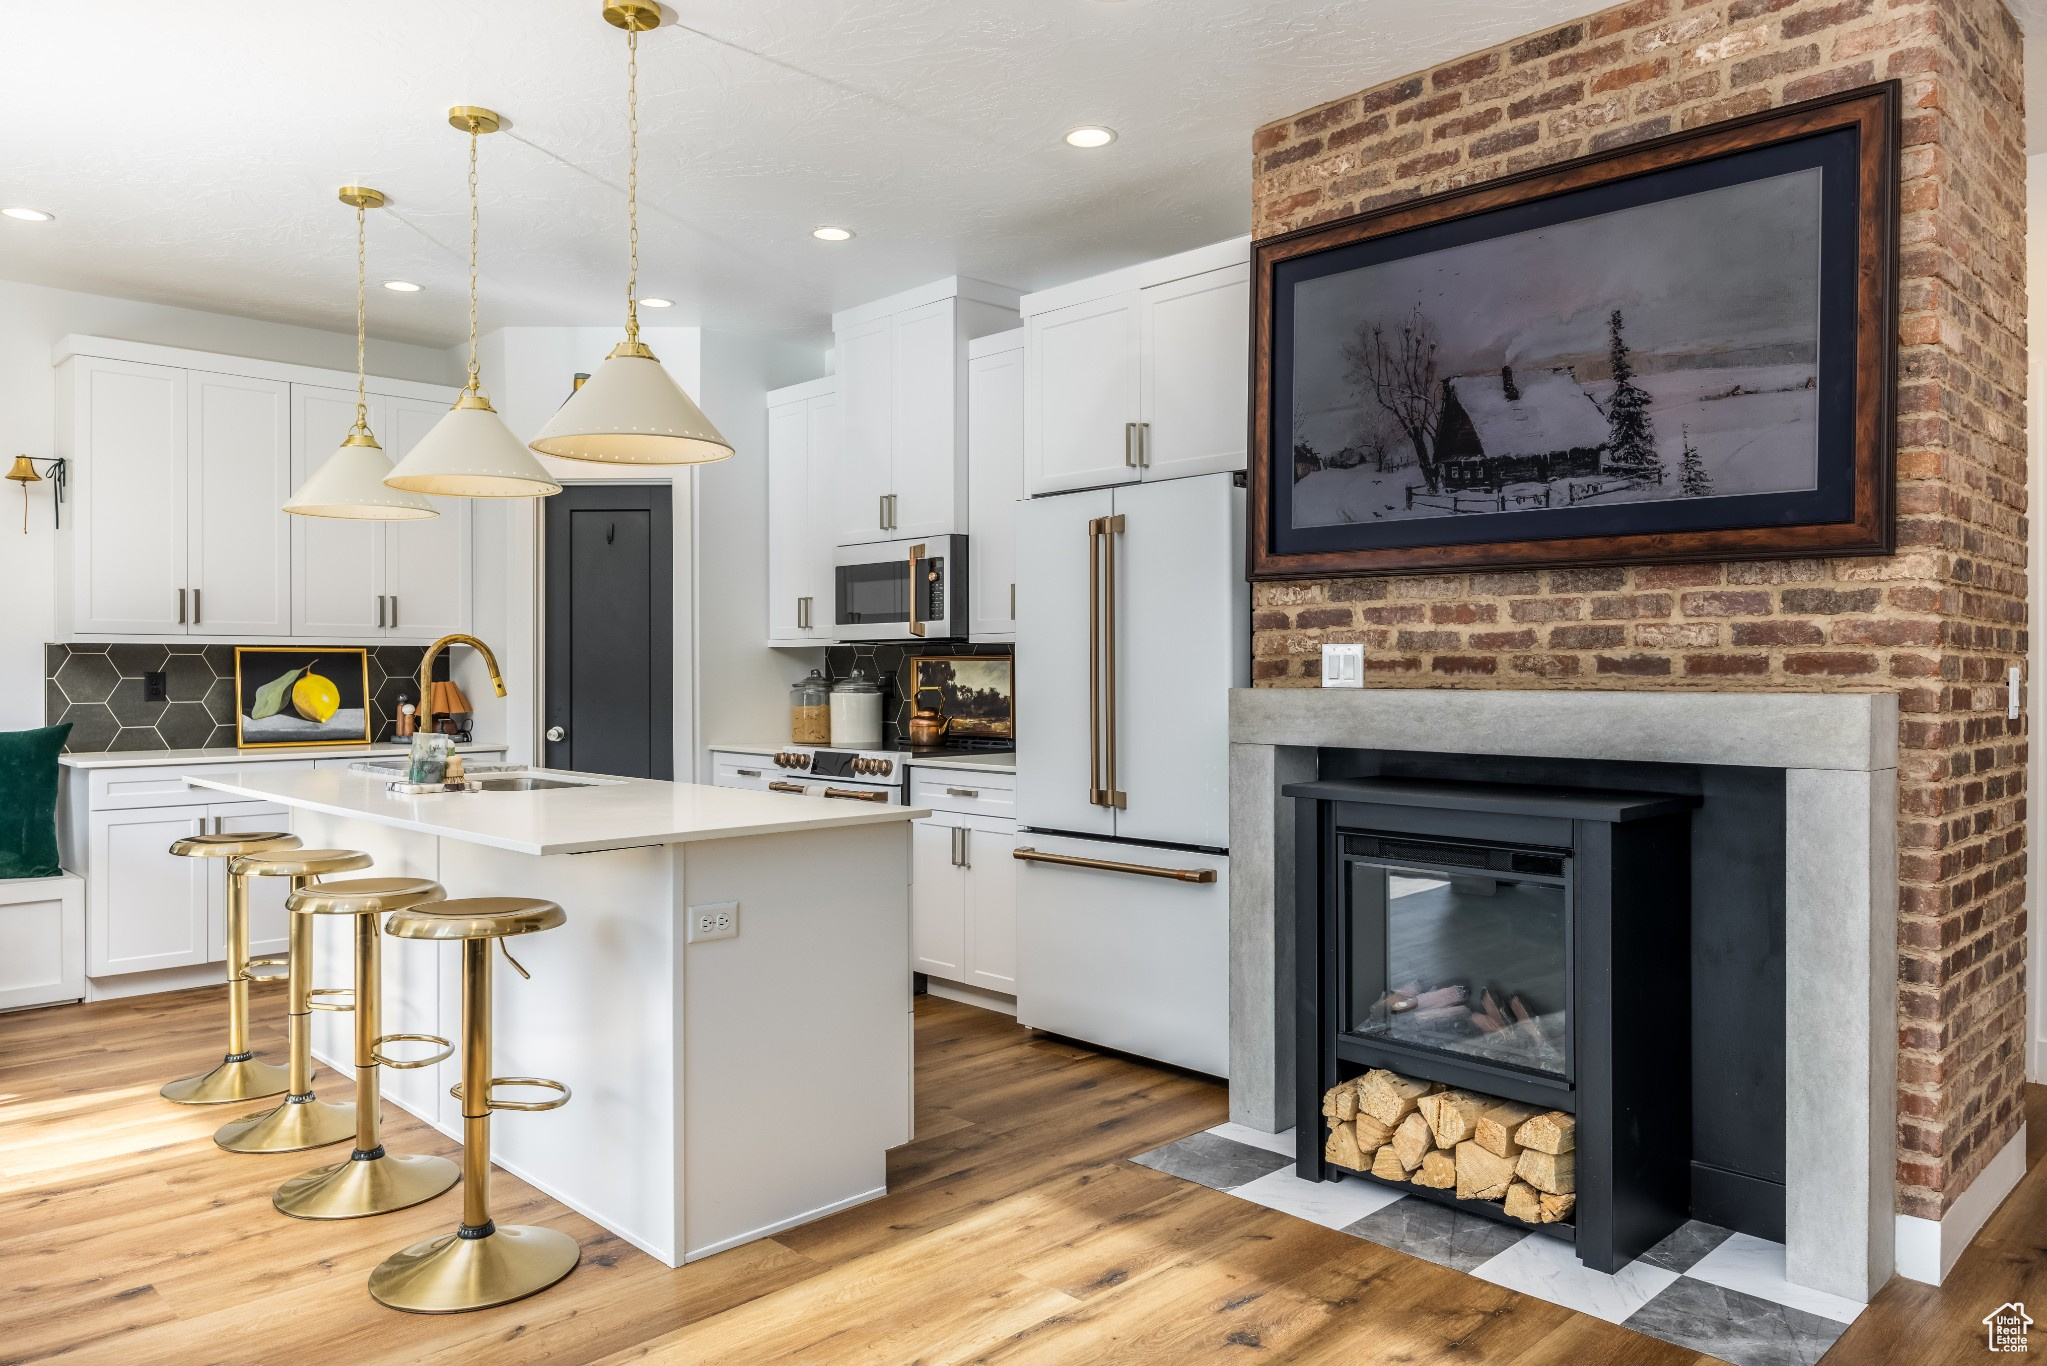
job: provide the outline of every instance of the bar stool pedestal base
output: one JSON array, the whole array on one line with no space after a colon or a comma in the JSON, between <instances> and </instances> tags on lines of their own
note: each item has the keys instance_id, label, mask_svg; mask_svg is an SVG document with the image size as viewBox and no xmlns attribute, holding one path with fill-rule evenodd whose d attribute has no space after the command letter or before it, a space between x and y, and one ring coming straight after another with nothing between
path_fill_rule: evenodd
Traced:
<instances>
[{"instance_id":1,"label":"bar stool pedestal base","mask_svg":"<svg viewBox=\"0 0 2047 1366\"><path fill-rule=\"evenodd\" d=\"M459 1178L459 1167L449 1159L431 1155L381 1153L374 1157L353 1156L350 1160L308 1171L284 1183L274 1194L273 1204L282 1214L301 1219L343 1219L373 1216L420 1204L450 1189Z\"/></svg>"},{"instance_id":2,"label":"bar stool pedestal base","mask_svg":"<svg viewBox=\"0 0 2047 1366\"><path fill-rule=\"evenodd\" d=\"M273 1108L234 1120L217 1130L213 1139L222 1150L239 1153L282 1153L323 1146L353 1138L355 1131L355 1106L351 1103L331 1103L309 1096L298 1100L290 1097Z\"/></svg>"},{"instance_id":3,"label":"bar stool pedestal base","mask_svg":"<svg viewBox=\"0 0 2047 1366\"><path fill-rule=\"evenodd\" d=\"M209 1072L167 1083L159 1091L163 1098L180 1104L203 1105L248 1101L284 1094L288 1090L289 1076L285 1066L264 1062L251 1056L238 1059L228 1058Z\"/></svg>"},{"instance_id":4,"label":"bar stool pedestal base","mask_svg":"<svg viewBox=\"0 0 2047 1366\"><path fill-rule=\"evenodd\" d=\"M371 1273L368 1289L373 1297L389 1307L415 1313L447 1313L481 1309L529 1297L566 1277L578 1265L579 1247L574 1239L553 1229L529 1226L507 1226L473 1239L451 1234L419 1242L391 1256Z\"/></svg>"}]
</instances>

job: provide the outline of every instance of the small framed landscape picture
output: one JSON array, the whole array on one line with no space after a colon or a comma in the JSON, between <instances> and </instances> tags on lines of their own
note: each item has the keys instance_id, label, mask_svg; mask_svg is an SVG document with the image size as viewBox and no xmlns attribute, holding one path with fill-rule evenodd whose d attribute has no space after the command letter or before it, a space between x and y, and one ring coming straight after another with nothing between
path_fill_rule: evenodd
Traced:
<instances>
[{"instance_id":1,"label":"small framed landscape picture","mask_svg":"<svg viewBox=\"0 0 2047 1366\"><path fill-rule=\"evenodd\" d=\"M957 736L1014 739L1013 657L1005 656L926 656L914 660L915 690L921 696L933 690L942 696L941 714L947 719L947 733Z\"/></svg>"},{"instance_id":2,"label":"small framed landscape picture","mask_svg":"<svg viewBox=\"0 0 2047 1366\"><path fill-rule=\"evenodd\" d=\"M367 650L362 647L238 647L236 651L237 747L247 748L307 745L365 744L371 740Z\"/></svg>"}]
</instances>

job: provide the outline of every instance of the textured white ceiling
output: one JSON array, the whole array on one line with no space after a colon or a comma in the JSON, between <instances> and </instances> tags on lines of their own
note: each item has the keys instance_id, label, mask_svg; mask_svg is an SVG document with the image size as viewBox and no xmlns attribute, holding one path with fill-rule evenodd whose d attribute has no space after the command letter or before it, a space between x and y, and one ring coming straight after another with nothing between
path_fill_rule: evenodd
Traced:
<instances>
[{"instance_id":1,"label":"textured white ceiling","mask_svg":"<svg viewBox=\"0 0 2047 1366\"><path fill-rule=\"evenodd\" d=\"M832 311L955 272L1030 290L1248 230L1249 135L1260 122L1589 10L1588 0L684 0L641 46L642 292L679 301L657 320L793 338L822 336ZM479 102L507 116L509 131L483 139L484 324L605 324L623 314L623 34L601 22L599 0L317 0L293 5L106 0L87 6L10 0L0 18L0 204L32 204L60 215L41 227L0 219L0 277L337 329L352 326L352 217L333 192L351 179L385 190L393 207L372 215L371 277L420 281L420 295L371 289L371 331L393 339L446 345L464 335L464 139L443 121L448 105ZM1082 122L1112 125L1121 138L1100 152L1066 148L1063 131ZM855 228L855 241L829 246L807 235L821 222Z\"/></svg>"}]
</instances>

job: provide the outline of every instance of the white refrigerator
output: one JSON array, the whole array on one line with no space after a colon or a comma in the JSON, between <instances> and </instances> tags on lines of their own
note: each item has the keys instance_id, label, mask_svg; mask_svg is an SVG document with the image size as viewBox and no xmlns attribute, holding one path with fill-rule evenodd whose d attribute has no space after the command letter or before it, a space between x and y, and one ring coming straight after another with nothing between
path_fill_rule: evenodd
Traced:
<instances>
[{"instance_id":1,"label":"white refrigerator","mask_svg":"<svg viewBox=\"0 0 2047 1366\"><path fill-rule=\"evenodd\" d=\"M1228 1047L1228 690L1245 684L1248 672L1248 590L1243 576L1245 495L1228 473L1035 498L1018 505L1016 697L1017 719L1017 1001L1022 1024L1219 1076L1226 1075Z\"/></svg>"}]
</instances>

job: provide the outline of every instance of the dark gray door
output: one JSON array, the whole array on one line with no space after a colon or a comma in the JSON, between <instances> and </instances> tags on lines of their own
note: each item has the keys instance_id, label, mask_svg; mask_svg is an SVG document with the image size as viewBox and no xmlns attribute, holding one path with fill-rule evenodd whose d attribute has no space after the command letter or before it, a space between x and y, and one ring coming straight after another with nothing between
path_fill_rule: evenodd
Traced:
<instances>
[{"instance_id":1,"label":"dark gray door","mask_svg":"<svg viewBox=\"0 0 2047 1366\"><path fill-rule=\"evenodd\" d=\"M545 501L546 611L544 753L547 766L610 775L664 779L672 778L672 523L669 485L573 485Z\"/></svg>"}]
</instances>

